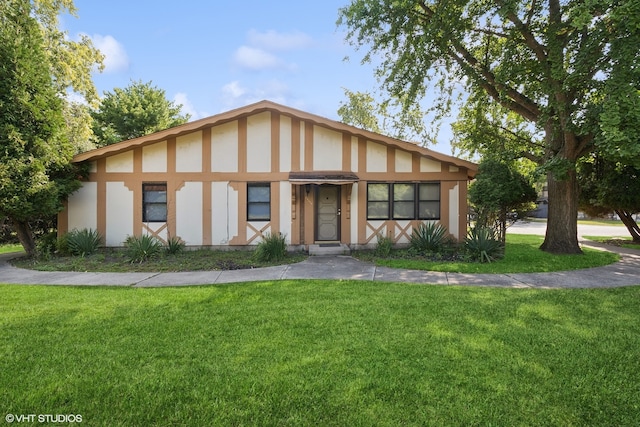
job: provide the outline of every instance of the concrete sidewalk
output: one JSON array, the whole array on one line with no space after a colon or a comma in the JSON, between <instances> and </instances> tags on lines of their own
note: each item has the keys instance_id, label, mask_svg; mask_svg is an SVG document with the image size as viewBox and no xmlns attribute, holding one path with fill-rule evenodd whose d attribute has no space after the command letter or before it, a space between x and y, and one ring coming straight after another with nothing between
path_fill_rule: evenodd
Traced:
<instances>
[{"instance_id":1,"label":"concrete sidewalk","mask_svg":"<svg viewBox=\"0 0 640 427\"><path fill-rule=\"evenodd\" d=\"M563 272L515 274L473 274L447 273L377 267L372 264L362 262L347 256L315 256L296 264L254 269L226 271L205 271L170 273L107 273L75 272L45 272L16 268L7 262L17 254L0 254L0 283L21 284L150 287L182 286L290 279L370 280L384 282L400 282L424 284L506 287L517 288L601 288L640 285L640 251L607 246L591 242L584 242L584 246L596 247L617 252L623 257L620 262L608 266Z\"/></svg>"}]
</instances>

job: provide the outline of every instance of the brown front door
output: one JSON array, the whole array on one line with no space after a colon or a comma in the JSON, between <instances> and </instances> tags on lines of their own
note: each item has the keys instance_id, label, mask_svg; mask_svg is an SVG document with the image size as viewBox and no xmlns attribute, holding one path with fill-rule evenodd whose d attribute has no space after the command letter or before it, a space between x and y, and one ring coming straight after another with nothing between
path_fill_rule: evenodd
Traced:
<instances>
[{"instance_id":1,"label":"brown front door","mask_svg":"<svg viewBox=\"0 0 640 427\"><path fill-rule=\"evenodd\" d=\"M316 187L316 241L340 241L340 187L335 185L321 185Z\"/></svg>"}]
</instances>

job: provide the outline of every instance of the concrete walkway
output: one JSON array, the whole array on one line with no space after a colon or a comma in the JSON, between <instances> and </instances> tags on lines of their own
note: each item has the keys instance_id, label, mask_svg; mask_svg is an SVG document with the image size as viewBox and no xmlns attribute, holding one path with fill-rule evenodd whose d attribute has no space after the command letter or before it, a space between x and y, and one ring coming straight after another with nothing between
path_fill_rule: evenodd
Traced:
<instances>
[{"instance_id":1,"label":"concrete walkway","mask_svg":"<svg viewBox=\"0 0 640 427\"><path fill-rule=\"evenodd\" d=\"M290 279L372 280L383 282L401 282L425 284L505 287L518 288L601 288L640 285L640 251L607 246L591 242L584 242L584 246L596 247L617 252L623 257L620 262L608 266L564 272L516 274L473 274L447 273L387 268L365 263L348 256L315 256L296 264L254 269L226 271L207 271L168 273L107 273L75 272L45 272L16 268L7 262L17 254L0 254L0 283L25 284L150 287L181 286Z\"/></svg>"}]
</instances>

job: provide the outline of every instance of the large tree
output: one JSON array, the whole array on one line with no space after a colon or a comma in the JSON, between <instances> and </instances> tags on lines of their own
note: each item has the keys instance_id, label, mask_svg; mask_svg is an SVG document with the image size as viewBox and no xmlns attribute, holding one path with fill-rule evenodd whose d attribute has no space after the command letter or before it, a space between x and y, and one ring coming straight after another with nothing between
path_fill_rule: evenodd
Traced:
<instances>
[{"instance_id":1,"label":"large tree","mask_svg":"<svg viewBox=\"0 0 640 427\"><path fill-rule=\"evenodd\" d=\"M165 91L155 86L150 82L146 83L139 81L134 81L125 89L117 88L112 92L106 92L97 110L91 113L94 119L94 131L97 145L102 146L142 136L188 122L190 114L181 115L182 106L166 99Z\"/></svg>"},{"instance_id":2,"label":"large tree","mask_svg":"<svg viewBox=\"0 0 640 427\"><path fill-rule=\"evenodd\" d=\"M383 102L377 102L375 97L367 92L354 92L347 89L343 89L347 98L347 102L342 102L337 112L342 122L374 132L390 136L397 139L414 142L420 145L427 145L432 139L425 121L427 114L418 104L404 105L406 99L390 99Z\"/></svg>"},{"instance_id":3,"label":"large tree","mask_svg":"<svg viewBox=\"0 0 640 427\"><path fill-rule=\"evenodd\" d=\"M43 42L55 89L63 102L63 114L65 118L67 136L74 147L75 152L81 152L96 147L90 142L93 136L92 129L92 119L89 112L89 106L97 106L99 99L92 77L93 71L102 71L104 67L103 62L104 56L98 49L94 47L90 38L84 35L73 37L59 27L59 15L66 13L73 17L77 17L77 11L72 0L32 0L32 16L36 18L43 32Z\"/></svg>"},{"instance_id":4,"label":"large tree","mask_svg":"<svg viewBox=\"0 0 640 427\"><path fill-rule=\"evenodd\" d=\"M29 220L53 215L62 208L62 200L79 186L70 164L73 148L65 134L65 124L62 112L62 101L50 73L51 67L44 45L44 39L42 27L33 16L29 0L5 0L0 10L0 215L10 219L19 239L27 253L31 255L35 252L35 243L29 224Z\"/></svg>"},{"instance_id":5,"label":"large tree","mask_svg":"<svg viewBox=\"0 0 640 427\"><path fill-rule=\"evenodd\" d=\"M630 137L640 126L640 97L637 91L640 81L640 2L634 0L624 1L499 0L493 1L469 0L352 0L351 4L340 11L339 24L348 27L347 37L356 45L370 49L363 61L379 61L376 72L391 95L405 94L410 100L419 99L429 90L435 90L438 106L446 112L460 91L484 95L486 100L526 120L534 131L542 134L540 154L531 153L548 172L549 212L547 230L542 249L554 253L580 253L577 237L578 192L576 178L576 162L592 150L597 140L602 149L612 152L622 149L626 155L640 155L640 145Z\"/></svg>"}]
</instances>

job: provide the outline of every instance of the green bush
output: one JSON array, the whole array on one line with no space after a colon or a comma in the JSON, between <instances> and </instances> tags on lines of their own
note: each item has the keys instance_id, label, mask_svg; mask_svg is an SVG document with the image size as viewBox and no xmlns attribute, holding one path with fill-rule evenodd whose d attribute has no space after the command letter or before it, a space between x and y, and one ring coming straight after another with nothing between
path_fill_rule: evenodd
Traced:
<instances>
[{"instance_id":1,"label":"green bush","mask_svg":"<svg viewBox=\"0 0 640 427\"><path fill-rule=\"evenodd\" d=\"M481 262L491 262L494 260L503 256L503 245L497 237L495 231L489 227L477 226L469 230L468 234L465 240L465 245L470 257L474 260Z\"/></svg>"},{"instance_id":2,"label":"green bush","mask_svg":"<svg viewBox=\"0 0 640 427\"><path fill-rule=\"evenodd\" d=\"M432 253L441 251L448 242L448 233L446 228L439 223L430 222L428 223L421 223L418 227L414 229L410 239L410 245L413 250L421 254L426 253Z\"/></svg>"},{"instance_id":3,"label":"green bush","mask_svg":"<svg viewBox=\"0 0 640 427\"><path fill-rule=\"evenodd\" d=\"M275 234L267 233L264 236L262 241L258 244L254 254L255 259L259 262L263 262L280 261L285 258L287 253L286 248L285 236L280 233Z\"/></svg>"},{"instance_id":4,"label":"green bush","mask_svg":"<svg viewBox=\"0 0 640 427\"><path fill-rule=\"evenodd\" d=\"M37 257L46 260L50 259L53 254L57 251L57 232L53 231L45 234L41 236L37 239L36 245L36 249Z\"/></svg>"},{"instance_id":5,"label":"green bush","mask_svg":"<svg viewBox=\"0 0 640 427\"><path fill-rule=\"evenodd\" d=\"M186 245L184 241L179 237L177 236L173 236L168 239L166 247L166 252L170 254L175 254L179 253L183 251Z\"/></svg>"},{"instance_id":6,"label":"green bush","mask_svg":"<svg viewBox=\"0 0 640 427\"><path fill-rule=\"evenodd\" d=\"M374 252L376 256L383 257L388 257L393 249L393 241L390 237L382 235L383 234L378 234L376 248Z\"/></svg>"},{"instance_id":7,"label":"green bush","mask_svg":"<svg viewBox=\"0 0 640 427\"><path fill-rule=\"evenodd\" d=\"M101 244L102 240L100 233L96 230L84 228L80 230L75 229L68 233L66 237L66 244L70 254L83 257L95 253Z\"/></svg>"},{"instance_id":8,"label":"green bush","mask_svg":"<svg viewBox=\"0 0 640 427\"><path fill-rule=\"evenodd\" d=\"M149 235L143 235L141 236L128 236L125 242L126 253L131 263L141 263L160 254L163 248L162 244L156 237Z\"/></svg>"}]
</instances>

